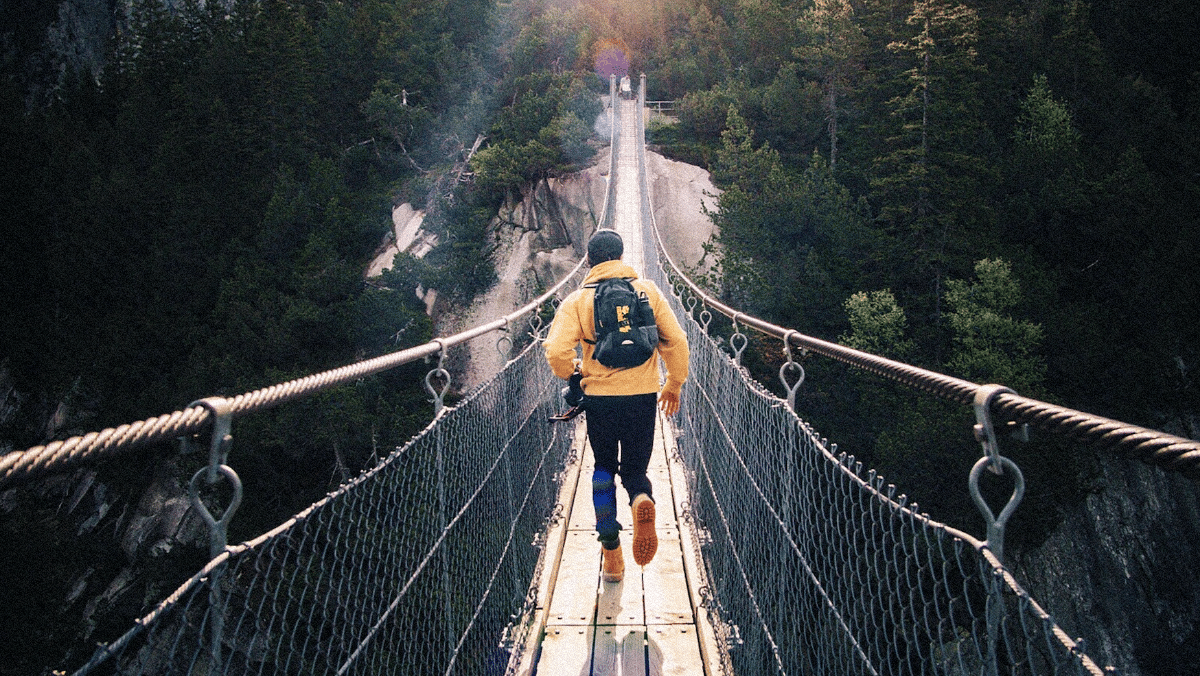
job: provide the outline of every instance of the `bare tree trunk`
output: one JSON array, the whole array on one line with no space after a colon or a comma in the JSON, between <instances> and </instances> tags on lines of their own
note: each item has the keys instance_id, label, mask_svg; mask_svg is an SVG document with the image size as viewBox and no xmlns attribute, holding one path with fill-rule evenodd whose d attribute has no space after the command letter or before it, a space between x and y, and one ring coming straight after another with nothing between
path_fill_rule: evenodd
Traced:
<instances>
[{"instance_id":1,"label":"bare tree trunk","mask_svg":"<svg viewBox=\"0 0 1200 676\"><path fill-rule=\"evenodd\" d=\"M831 172L835 171L836 167L838 148L838 127L837 86L835 81L829 88L827 105L829 113L828 127L830 142L830 168Z\"/></svg>"}]
</instances>

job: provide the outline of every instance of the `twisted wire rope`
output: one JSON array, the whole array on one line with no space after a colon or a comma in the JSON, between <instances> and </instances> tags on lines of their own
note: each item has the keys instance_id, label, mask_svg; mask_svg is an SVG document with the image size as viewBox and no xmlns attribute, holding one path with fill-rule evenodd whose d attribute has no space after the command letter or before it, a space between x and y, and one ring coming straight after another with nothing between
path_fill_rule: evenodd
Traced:
<instances>
[{"instance_id":1,"label":"twisted wire rope","mask_svg":"<svg viewBox=\"0 0 1200 676\"><path fill-rule=\"evenodd\" d=\"M105 459L126 450L199 432L212 424L212 414L205 406L192 406L183 410L144 420L0 455L0 490L12 483L73 467L84 462ZM488 324L481 325L447 338L439 338L422 345L238 395L231 400L231 413L235 416L262 410L434 355L447 348L493 331L507 331L512 321L537 310L543 303L556 300L559 291L581 271L586 261L585 257L579 260L574 269L552 288L525 306ZM615 139L619 123L615 81L610 75L609 138L610 154L605 195L597 223L598 228L610 228L617 156Z\"/></svg>"},{"instance_id":2,"label":"twisted wire rope","mask_svg":"<svg viewBox=\"0 0 1200 676\"><path fill-rule=\"evenodd\" d=\"M212 413L204 406L192 406L183 410L144 420L8 453L0 458L0 490L13 483L115 456L126 450L200 432L212 424ZM235 396L230 401L232 415L237 416L263 410L425 358L489 332L502 330L513 320L535 311L573 280L586 262L582 258L573 270L548 291L521 308L501 318L445 338L436 339L425 344Z\"/></svg>"},{"instance_id":3,"label":"twisted wire rope","mask_svg":"<svg viewBox=\"0 0 1200 676\"><path fill-rule=\"evenodd\" d=\"M570 434L547 419L558 407L558 388L536 341L525 347L498 375L471 392L381 462L265 534L226 549L111 644L102 647L75 673L172 674L287 673L335 674L392 673L429 675L503 673L527 644L536 597L529 589L545 562L538 536L558 511L557 498L571 444ZM443 482L447 520L439 523L432 486ZM219 619L227 629L219 646L213 646L206 630ZM228 602L214 607L208 593L213 584L219 584Z\"/></svg>"},{"instance_id":4,"label":"twisted wire rope","mask_svg":"<svg viewBox=\"0 0 1200 676\"><path fill-rule=\"evenodd\" d=\"M1195 481L1200 481L1200 442L1022 396L1004 391L992 399L992 409L1000 420L1027 424L1057 434L1064 435L1105 448L1122 452L1127 456L1172 472L1177 472ZM673 277L682 283L707 306L725 315L738 324L749 326L801 348L898 382L911 388L965 405L970 405L982 385L815 338L743 313L718 301L687 276L669 255L655 224L647 235L654 238L653 248L658 250Z\"/></svg>"}]
</instances>

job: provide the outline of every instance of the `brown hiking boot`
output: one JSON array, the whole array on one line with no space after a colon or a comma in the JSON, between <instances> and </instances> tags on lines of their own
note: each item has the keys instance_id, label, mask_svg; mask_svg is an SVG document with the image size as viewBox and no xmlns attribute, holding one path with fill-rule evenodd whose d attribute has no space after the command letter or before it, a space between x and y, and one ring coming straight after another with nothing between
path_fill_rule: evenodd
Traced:
<instances>
[{"instance_id":1,"label":"brown hiking boot","mask_svg":"<svg viewBox=\"0 0 1200 676\"><path fill-rule=\"evenodd\" d=\"M632 507L634 535L632 545L635 563L641 566L648 564L654 557L658 544L655 526L655 504L651 498L645 494L640 494L635 497Z\"/></svg>"},{"instance_id":2,"label":"brown hiking boot","mask_svg":"<svg viewBox=\"0 0 1200 676\"><path fill-rule=\"evenodd\" d=\"M624 570L623 555L622 550L619 546L615 549L602 548L603 558L602 577L605 582L618 582L622 580Z\"/></svg>"}]
</instances>

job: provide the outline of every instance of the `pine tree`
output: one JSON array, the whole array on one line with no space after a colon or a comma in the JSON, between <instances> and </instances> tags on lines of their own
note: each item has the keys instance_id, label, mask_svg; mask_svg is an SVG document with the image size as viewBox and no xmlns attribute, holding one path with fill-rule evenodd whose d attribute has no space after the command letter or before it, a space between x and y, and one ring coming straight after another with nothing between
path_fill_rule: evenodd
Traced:
<instances>
[{"instance_id":1,"label":"pine tree","mask_svg":"<svg viewBox=\"0 0 1200 676\"><path fill-rule=\"evenodd\" d=\"M836 171L838 155L839 118L844 114L839 104L851 90L855 74L861 67L860 58L866 43L862 30L855 21L851 4L846 0L816 0L813 6L806 10L799 20L802 31L807 34L808 41L793 51L821 85L829 142L829 166L832 171Z\"/></svg>"},{"instance_id":2,"label":"pine tree","mask_svg":"<svg viewBox=\"0 0 1200 676\"><path fill-rule=\"evenodd\" d=\"M978 16L968 7L945 0L917 0L905 23L912 29L908 35L887 45L907 67L895 82L901 92L890 100L891 113L884 125L888 150L876 157L871 189L881 223L912 254L904 268L909 271L909 289L922 289L933 317L940 313L941 285L947 273L970 265L966 249L989 236L990 214L980 195L990 171L984 155L991 143L980 118L979 77L984 72L975 50Z\"/></svg>"}]
</instances>

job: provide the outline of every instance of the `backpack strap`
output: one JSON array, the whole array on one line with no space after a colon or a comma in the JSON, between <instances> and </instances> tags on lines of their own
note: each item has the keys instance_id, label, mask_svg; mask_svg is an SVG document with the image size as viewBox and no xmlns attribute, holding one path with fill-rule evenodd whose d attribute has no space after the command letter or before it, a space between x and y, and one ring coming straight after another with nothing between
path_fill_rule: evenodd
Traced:
<instances>
[{"instance_id":1,"label":"backpack strap","mask_svg":"<svg viewBox=\"0 0 1200 676\"><path fill-rule=\"evenodd\" d=\"M595 290L599 288L600 282L595 282L597 283L586 284L581 287L586 289L589 288ZM590 345L595 345L597 341L587 339L587 338L583 336L582 341ZM594 302L594 296L593 298L593 304Z\"/></svg>"}]
</instances>

